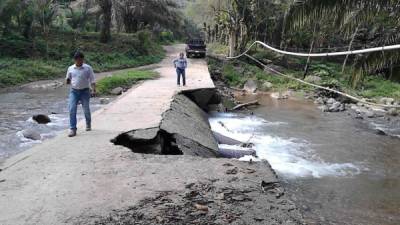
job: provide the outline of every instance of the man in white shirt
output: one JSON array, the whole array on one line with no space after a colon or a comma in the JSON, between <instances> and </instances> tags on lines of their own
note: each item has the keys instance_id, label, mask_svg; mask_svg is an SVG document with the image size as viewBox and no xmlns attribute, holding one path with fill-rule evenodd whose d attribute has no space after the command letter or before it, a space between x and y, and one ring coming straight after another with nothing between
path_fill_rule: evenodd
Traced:
<instances>
[{"instance_id":1,"label":"man in white shirt","mask_svg":"<svg viewBox=\"0 0 400 225\"><path fill-rule=\"evenodd\" d=\"M186 69L188 65L186 58L184 57L184 53L180 53L179 56L179 58L174 60L173 62L176 69L177 75L177 85L180 86L180 81L182 76L183 83L183 86L186 86Z\"/></svg>"},{"instance_id":2,"label":"man in white shirt","mask_svg":"<svg viewBox=\"0 0 400 225\"><path fill-rule=\"evenodd\" d=\"M90 100L91 95L96 95L96 87L94 73L92 67L84 63L84 55L80 52L76 52L74 56L75 64L69 67L66 76L66 83L71 85L71 88L69 96L69 102L70 124L70 130L69 137L75 137L77 133L77 120L76 116L78 103L81 102L83 108L86 121L86 131L91 131L91 123Z\"/></svg>"}]
</instances>

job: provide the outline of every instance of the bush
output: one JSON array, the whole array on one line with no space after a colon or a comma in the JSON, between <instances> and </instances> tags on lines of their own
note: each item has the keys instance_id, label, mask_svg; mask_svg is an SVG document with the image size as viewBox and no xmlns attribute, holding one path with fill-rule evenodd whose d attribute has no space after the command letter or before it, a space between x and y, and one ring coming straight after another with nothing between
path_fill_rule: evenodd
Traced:
<instances>
[{"instance_id":1,"label":"bush","mask_svg":"<svg viewBox=\"0 0 400 225\"><path fill-rule=\"evenodd\" d=\"M175 39L174 36L173 32L169 31L162 31L160 34L159 41L163 44L168 44L173 43Z\"/></svg>"},{"instance_id":2,"label":"bush","mask_svg":"<svg viewBox=\"0 0 400 225\"><path fill-rule=\"evenodd\" d=\"M118 87L129 88L134 84L139 81L141 80L152 79L158 76L159 75L155 72L151 71L126 71L128 72L124 72L113 74L113 76L104 78L97 83L97 90L100 95L109 94L111 90Z\"/></svg>"}]
</instances>

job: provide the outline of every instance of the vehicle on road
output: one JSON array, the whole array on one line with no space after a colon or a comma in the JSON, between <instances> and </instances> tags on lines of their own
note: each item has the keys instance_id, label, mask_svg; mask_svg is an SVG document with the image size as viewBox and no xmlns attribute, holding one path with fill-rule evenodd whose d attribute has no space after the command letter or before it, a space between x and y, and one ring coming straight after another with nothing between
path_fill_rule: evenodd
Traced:
<instances>
[{"instance_id":1,"label":"vehicle on road","mask_svg":"<svg viewBox=\"0 0 400 225\"><path fill-rule=\"evenodd\" d=\"M199 57L203 58L206 57L206 45L203 39L189 39L187 43L186 50L186 54L187 58Z\"/></svg>"}]
</instances>

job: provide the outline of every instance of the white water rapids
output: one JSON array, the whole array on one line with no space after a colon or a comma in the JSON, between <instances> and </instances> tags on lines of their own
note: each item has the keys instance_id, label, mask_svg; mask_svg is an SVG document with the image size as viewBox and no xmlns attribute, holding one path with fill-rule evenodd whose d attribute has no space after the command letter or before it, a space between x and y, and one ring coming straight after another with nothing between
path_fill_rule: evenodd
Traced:
<instances>
[{"instance_id":1,"label":"white water rapids","mask_svg":"<svg viewBox=\"0 0 400 225\"><path fill-rule=\"evenodd\" d=\"M358 174L362 171L361 164L356 162L342 163L326 163L319 157L316 151L312 149L312 144L305 141L293 138L287 139L272 135L268 133L269 128L273 126L287 126L287 123L279 122L270 122L255 116L244 116L239 114L223 113L216 113L211 116L209 120L213 131L217 132L223 135L246 143L250 142L255 144L255 149L259 158L266 160L270 163L274 170L286 176L295 177L314 177L318 178L326 176L353 176Z\"/></svg>"}]
</instances>

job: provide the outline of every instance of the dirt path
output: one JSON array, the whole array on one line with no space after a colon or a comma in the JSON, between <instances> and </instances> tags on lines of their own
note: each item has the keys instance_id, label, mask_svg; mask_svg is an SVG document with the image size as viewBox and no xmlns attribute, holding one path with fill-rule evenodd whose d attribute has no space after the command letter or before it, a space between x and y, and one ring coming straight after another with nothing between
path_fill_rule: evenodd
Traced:
<instances>
[{"instance_id":1,"label":"dirt path","mask_svg":"<svg viewBox=\"0 0 400 225\"><path fill-rule=\"evenodd\" d=\"M128 224L138 221L142 224L183 224L199 219L204 222L214 220L217 215L220 222L215 224L227 224L243 221L239 224L262 224L266 221L279 221L286 224L299 224L300 218L297 209L284 196L280 187L273 184L277 179L267 163L250 164L222 159L203 159L184 156L163 156L134 154L128 149L111 144L110 140L123 132L158 126L161 120L161 114L167 110L174 95L184 89L176 86L174 69L171 64L172 59L184 48L183 44L167 47L168 57L159 64L160 79L147 81L126 93L111 104L96 112L93 118L93 132L82 132L74 139L67 138L64 134L31 149L6 161L0 171L0 225L27 224L118 224L123 220ZM214 87L204 60L190 60L190 67L188 71L188 87L184 90L190 90ZM179 223L170 220L166 212L156 211L153 216L137 218L135 208L152 209L155 203L157 207L171 207L167 200L157 203L160 193L167 199L177 199L176 206L168 209L180 213L194 212L193 217L183 218ZM191 193L193 191L200 193L204 192L203 199L196 200L197 193L191 197L182 196L183 193ZM203 185L208 185L219 194L219 203L211 198L213 193ZM266 193L262 193L260 184L262 180L268 183ZM119 218L117 222L107 219L115 216ZM181 211L184 205L190 211ZM160 216L165 222L158 221ZM221 199L221 193L227 196Z\"/></svg>"}]
</instances>

